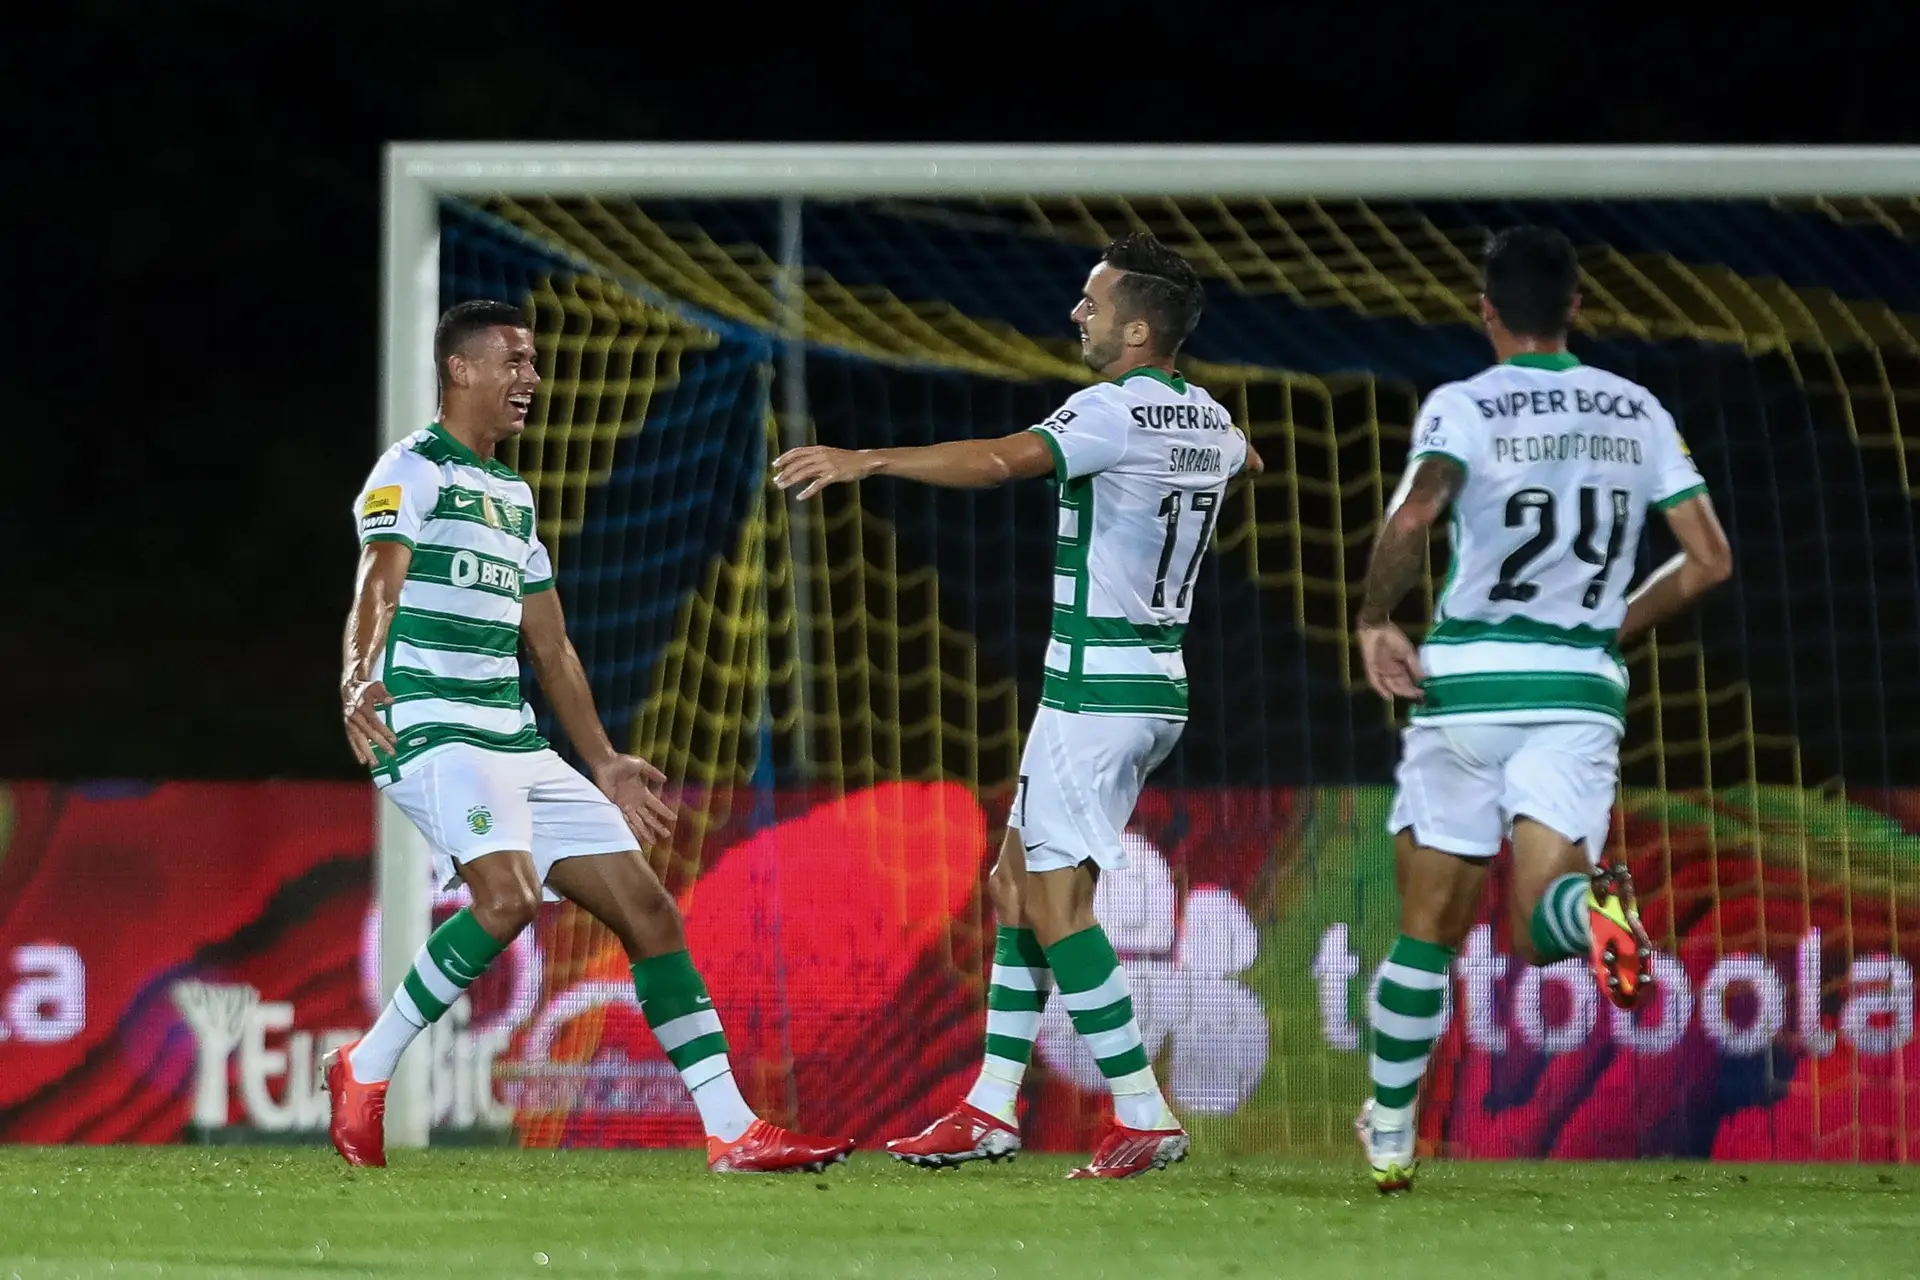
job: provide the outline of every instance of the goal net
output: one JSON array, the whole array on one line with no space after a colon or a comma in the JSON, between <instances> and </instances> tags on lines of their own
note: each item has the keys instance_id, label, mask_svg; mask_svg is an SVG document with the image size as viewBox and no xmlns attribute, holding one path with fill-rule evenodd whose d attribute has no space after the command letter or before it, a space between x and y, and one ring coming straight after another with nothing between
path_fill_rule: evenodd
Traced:
<instances>
[{"instance_id":1,"label":"goal net","mask_svg":"<svg viewBox=\"0 0 1920 1280\"><path fill-rule=\"evenodd\" d=\"M748 1099L773 1120L874 1141L918 1128L963 1091L978 1061L993 924L984 889L1038 687L1050 613L1054 494L1043 480L974 493L871 481L798 504L770 485L769 459L800 441L856 448L1006 434L1036 422L1089 380L1067 315L1099 250L1113 236L1149 228L1190 258L1209 293L1182 371L1230 407L1268 463L1266 474L1227 500L1186 637L1193 720L1128 828L1133 867L1102 882L1097 910L1126 962L1145 1039L1176 1109L1222 1150L1287 1154L1336 1150L1367 1084L1366 987L1396 930L1391 843L1384 830L1398 726L1363 680L1351 626L1366 554L1427 390L1485 367L1476 266L1488 231L1523 221L1559 226L1582 253L1578 356L1643 383L1675 414L1736 549L1734 582L1635 649L1615 847L1631 864L1661 960L1659 998L1633 1018L1611 1014L1577 961L1535 972L1512 960L1498 873L1450 990L1453 1013L1423 1094L1422 1141L1453 1155L1905 1159L1915 1130L1912 968L1920 947L1920 809L1914 736L1920 562L1902 417L1920 407L1920 200L1838 193L1920 191L1920 165L1897 153L1822 172L1726 153L1622 164L1616 190L1592 157L1552 153L1444 167L1427 154L1383 152L1342 168L1266 153L1019 153L754 151L398 148L390 184L388 431L401 435L432 415L421 330L443 306L482 296L526 305L545 380L525 435L505 456L531 482L573 636L614 741L662 766L681 788L682 824L658 863L683 907ZM608 933L565 904L544 913L522 971L476 988L472 1015L503 1031L494 1084L517 1140L538 1145L672 1145L699 1136L691 1106L636 1010L624 958ZM1097 1069L1053 1009L1029 1079L1029 1146L1085 1148L1107 1105ZM412 954L432 904L397 835L381 875L389 962ZM1435 537L1432 575L1404 612L1416 636L1445 568L1445 537ZM396 1085L396 1138L434 1118ZM1640 571L1672 551L1654 527Z\"/></svg>"}]
</instances>

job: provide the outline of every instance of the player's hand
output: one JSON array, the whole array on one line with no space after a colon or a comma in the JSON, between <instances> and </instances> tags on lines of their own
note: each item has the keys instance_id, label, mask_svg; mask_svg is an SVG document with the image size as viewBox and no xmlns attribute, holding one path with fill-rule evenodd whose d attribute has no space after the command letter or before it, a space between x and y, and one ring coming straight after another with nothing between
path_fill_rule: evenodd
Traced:
<instances>
[{"instance_id":1,"label":"player's hand","mask_svg":"<svg viewBox=\"0 0 1920 1280\"><path fill-rule=\"evenodd\" d=\"M397 740L393 732L380 717L380 709L393 705L394 700L380 681L350 681L342 685L342 701L345 732L355 758L363 765L372 769L377 763L373 748L378 747L391 753L395 752Z\"/></svg>"},{"instance_id":2,"label":"player's hand","mask_svg":"<svg viewBox=\"0 0 1920 1280\"><path fill-rule=\"evenodd\" d=\"M593 770L595 784L621 811L630 829L643 845L664 844L670 840L676 819L675 810L653 787L667 783L666 775L645 760L633 755L616 755Z\"/></svg>"},{"instance_id":3,"label":"player's hand","mask_svg":"<svg viewBox=\"0 0 1920 1280\"><path fill-rule=\"evenodd\" d=\"M1383 698L1390 702L1396 697L1419 701L1424 695L1421 687L1424 676L1414 646L1397 625L1386 622L1359 625L1358 634L1364 667L1370 686Z\"/></svg>"},{"instance_id":4,"label":"player's hand","mask_svg":"<svg viewBox=\"0 0 1920 1280\"><path fill-rule=\"evenodd\" d=\"M804 446L789 451L776 458L773 464L775 485L784 491L802 483L806 486L795 497L804 501L831 484L856 482L874 474L881 462L869 452L847 450L824 446Z\"/></svg>"}]
</instances>

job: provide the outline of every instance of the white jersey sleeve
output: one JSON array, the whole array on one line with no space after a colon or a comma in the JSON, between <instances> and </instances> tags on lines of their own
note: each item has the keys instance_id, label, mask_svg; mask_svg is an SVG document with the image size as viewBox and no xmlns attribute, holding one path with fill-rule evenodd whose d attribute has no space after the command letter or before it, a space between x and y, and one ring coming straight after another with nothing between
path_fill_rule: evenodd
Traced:
<instances>
[{"instance_id":1,"label":"white jersey sleeve","mask_svg":"<svg viewBox=\"0 0 1920 1280\"><path fill-rule=\"evenodd\" d=\"M440 469L411 449L398 448L389 451L376 462L356 501L355 511L361 545L379 541L396 541L414 547L422 527L434 509L441 486Z\"/></svg>"},{"instance_id":2,"label":"white jersey sleeve","mask_svg":"<svg viewBox=\"0 0 1920 1280\"><path fill-rule=\"evenodd\" d=\"M1662 406L1654 405L1651 411L1656 420L1651 442L1656 467L1653 505L1662 512L1707 491L1706 486L1671 416Z\"/></svg>"},{"instance_id":3,"label":"white jersey sleeve","mask_svg":"<svg viewBox=\"0 0 1920 1280\"><path fill-rule=\"evenodd\" d=\"M1108 383L1075 392L1052 416L1028 430L1040 435L1053 453L1056 480L1062 483L1109 469L1121 462L1128 448L1130 423L1125 406L1116 402Z\"/></svg>"},{"instance_id":4,"label":"white jersey sleeve","mask_svg":"<svg viewBox=\"0 0 1920 1280\"><path fill-rule=\"evenodd\" d=\"M1407 463L1398 486L1387 508L1388 515L1398 508L1409 492L1418 461L1424 457L1437 456L1452 459L1470 476L1478 463L1484 435L1479 422L1481 415L1470 397L1456 384L1446 384L1434 390L1424 401L1416 418Z\"/></svg>"},{"instance_id":5,"label":"white jersey sleeve","mask_svg":"<svg viewBox=\"0 0 1920 1280\"><path fill-rule=\"evenodd\" d=\"M554 574L549 553L535 532L530 535L530 552L523 574L523 596L551 589L554 585Z\"/></svg>"}]
</instances>

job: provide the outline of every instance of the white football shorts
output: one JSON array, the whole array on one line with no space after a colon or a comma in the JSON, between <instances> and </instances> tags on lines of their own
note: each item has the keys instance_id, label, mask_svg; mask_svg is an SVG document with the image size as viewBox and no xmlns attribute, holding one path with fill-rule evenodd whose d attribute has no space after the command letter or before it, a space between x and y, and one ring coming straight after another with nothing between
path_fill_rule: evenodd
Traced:
<instances>
[{"instance_id":1,"label":"white football shorts","mask_svg":"<svg viewBox=\"0 0 1920 1280\"><path fill-rule=\"evenodd\" d=\"M1588 860L1595 865L1606 847L1618 775L1619 730L1597 723L1565 722L1536 724L1415 724L1406 728L1388 829L1393 835L1410 828L1417 844L1462 857L1489 858L1497 854L1515 819L1525 817L1547 826L1574 844L1585 840Z\"/></svg>"},{"instance_id":2,"label":"white football shorts","mask_svg":"<svg viewBox=\"0 0 1920 1280\"><path fill-rule=\"evenodd\" d=\"M1120 840L1148 776L1168 758L1184 729L1184 722L1159 718L1078 714L1043 707L1036 713L1021 760L1020 774L1008 826L1021 831L1028 871L1041 872L1072 868L1089 859L1106 869L1119 870L1129 865Z\"/></svg>"},{"instance_id":3,"label":"white football shorts","mask_svg":"<svg viewBox=\"0 0 1920 1280\"><path fill-rule=\"evenodd\" d=\"M639 844L620 811L590 781L550 749L527 752L490 751L466 744L453 744L411 763L402 778L381 788L423 834L433 854L435 883L446 889L456 883L458 865L493 852L519 850L530 852L547 901L559 900L544 884L553 865L564 858L638 850Z\"/></svg>"}]
</instances>

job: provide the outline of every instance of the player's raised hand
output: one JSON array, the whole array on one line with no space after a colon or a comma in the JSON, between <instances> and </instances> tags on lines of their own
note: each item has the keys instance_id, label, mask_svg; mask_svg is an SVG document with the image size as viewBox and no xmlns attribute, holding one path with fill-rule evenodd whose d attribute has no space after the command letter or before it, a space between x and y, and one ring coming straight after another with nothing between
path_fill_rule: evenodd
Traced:
<instances>
[{"instance_id":1,"label":"player's raised hand","mask_svg":"<svg viewBox=\"0 0 1920 1280\"><path fill-rule=\"evenodd\" d=\"M395 701L380 681L355 681L342 685L343 720L347 739L356 759L363 765L370 768L376 766L375 747L394 753L397 743L395 735L379 716L380 709L392 705Z\"/></svg>"},{"instance_id":2,"label":"player's raised hand","mask_svg":"<svg viewBox=\"0 0 1920 1280\"><path fill-rule=\"evenodd\" d=\"M652 788L666 783L666 776L646 760L633 755L617 755L593 770L595 785L619 808L636 838L646 845L663 844L670 840L676 819L674 808Z\"/></svg>"},{"instance_id":3,"label":"player's raised hand","mask_svg":"<svg viewBox=\"0 0 1920 1280\"><path fill-rule=\"evenodd\" d=\"M1364 667L1370 686L1382 697L1390 702L1397 697L1418 701L1424 696L1421 686L1424 677L1415 648L1398 626L1387 622L1360 626L1358 633Z\"/></svg>"},{"instance_id":4,"label":"player's raised hand","mask_svg":"<svg viewBox=\"0 0 1920 1280\"><path fill-rule=\"evenodd\" d=\"M799 447L782 454L773 463L775 485L785 491L797 485L806 485L795 497L804 501L831 484L856 482L874 473L880 461L869 453L816 445Z\"/></svg>"}]
</instances>

